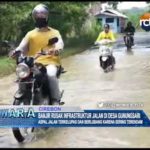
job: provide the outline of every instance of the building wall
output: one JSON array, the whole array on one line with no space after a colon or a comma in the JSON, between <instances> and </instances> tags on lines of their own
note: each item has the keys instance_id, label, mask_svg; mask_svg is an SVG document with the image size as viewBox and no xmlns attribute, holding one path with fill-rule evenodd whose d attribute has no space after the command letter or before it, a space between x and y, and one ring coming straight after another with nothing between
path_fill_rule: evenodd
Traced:
<instances>
[{"instance_id":1,"label":"building wall","mask_svg":"<svg viewBox=\"0 0 150 150\"><path fill-rule=\"evenodd\" d=\"M104 16L103 18L102 16L102 26L105 26L103 25L107 23L106 20L107 18L111 18L115 20L111 23L109 21L108 25L109 24L112 31L114 32L118 32L117 25L117 18L112 17L108 17Z\"/></svg>"},{"instance_id":2,"label":"building wall","mask_svg":"<svg viewBox=\"0 0 150 150\"><path fill-rule=\"evenodd\" d=\"M107 16L103 16L98 18L102 20L102 25L103 27L105 23L106 25L106 18L114 18L114 22L112 23L107 23L109 24L111 29L112 29L113 32L118 33L122 32L123 29L125 24L125 19L123 18L113 17ZM119 26L117 26L117 19L119 19Z\"/></svg>"},{"instance_id":3,"label":"building wall","mask_svg":"<svg viewBox=\"0 0 150 150\"><path fill-rule=\"evenodd\" d=\"M120 18L120 24L121 32L123 32L126 24L126 19L122 18Z\"/></svg>"}]
</instances>

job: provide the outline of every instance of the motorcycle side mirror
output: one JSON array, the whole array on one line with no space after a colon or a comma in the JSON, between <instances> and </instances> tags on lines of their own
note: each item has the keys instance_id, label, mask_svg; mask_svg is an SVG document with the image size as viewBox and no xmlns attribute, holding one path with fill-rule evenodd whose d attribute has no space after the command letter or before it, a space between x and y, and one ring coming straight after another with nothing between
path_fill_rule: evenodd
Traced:
<instances>
[{"instance_id":1,"label":"motorcycle side mirror","mask_svg":"<svg viewBox=\"0 0 150 150\"><path fill-rule=\"evenodd\" d=\"M48 45L52 45L58 42L58 38L57 37L53 37L55 38L49 39Z\"/></svg>"}]
</instances>

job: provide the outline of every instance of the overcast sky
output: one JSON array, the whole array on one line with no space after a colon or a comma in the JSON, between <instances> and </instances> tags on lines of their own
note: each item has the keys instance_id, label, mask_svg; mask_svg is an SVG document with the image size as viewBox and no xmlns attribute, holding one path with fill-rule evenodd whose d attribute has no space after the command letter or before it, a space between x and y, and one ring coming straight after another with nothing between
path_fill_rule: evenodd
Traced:
<instances>
[{"instance_id":1,"label":"overcast sky","mask_svg":"<svg viewBox=\"0 0 150 150\"><path fill-rule=\"evenodd\" d=\"M140 8L145 7L147 6L146 2L122 2L118 4L118 9L129 9L133 7L140 7L138 8L142 7Z\"/></svg>"},{"instance_id":2,"label":"overcast sky","mask_svg":"<svg viewBox=\"0 0 150 150\"><path fill-rule=\"evenodd\" d=\"M145 2L140 2L142 1L138 2L140 1L137 2L133 1L135 2L131 2L127 1L129 2L120 2L118 5L118 10L125 9L129 9L133 7L140 7L138 8L142 7L140 8L147 6L147 3ZM106 5L107 4L102 4L102 7L105 7Z\"/></svg>"}]
</instances>

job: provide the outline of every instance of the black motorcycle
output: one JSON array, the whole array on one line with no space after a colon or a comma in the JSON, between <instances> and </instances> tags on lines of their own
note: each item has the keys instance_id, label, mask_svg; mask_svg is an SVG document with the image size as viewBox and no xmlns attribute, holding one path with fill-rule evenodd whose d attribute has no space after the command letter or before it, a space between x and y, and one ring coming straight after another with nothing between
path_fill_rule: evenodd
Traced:
<instances>
[{"instance_id":1,"label":"black motorcycle","mask_svg":"<svg viewBox=\"0 0 150 150\"><path fill-rule=\"evenodd\" d=\"M99 57L100 66L101 66L106 74L108 72L114 70L115 62L115 58L112 54L109 48L105 46L104 45L101 49L101 55Z\"/></svg>"},{"instance_id":2,"label":"black motorcycle","mask_svg":"<svg viewBox=\"0 0 150 150\"><path fill-rule=\"evenodd\" d=\"M133 45L132 38L133 34L129 32L127 34L126 32L125 40L125 44L127 48L127 50L130 50L131 49Z\"/></svg>"},{"instance_id":3,"label":"black motorcycle","mask_svg":"<svg viewBox=\"0 0 150 150\"><path fill-rule=\"evenodd\" d=\"M17 80L15 81L18 83L19 87L14 96L14 100L13 105L52 105L51 96L51 94L49 88L47 72L46 68L43 64L37 63L35 63L35 59L36 59L42 55L47 55L47 52L46 52L42 50L41 51L37 56L33 57L23 56L23 54L19 51L15 52L17 66L16 69ZM29 136L29 135L33 133L34 129L34 127L30 128L16 128L16 127L12 129L14 135L18 142L24 142ZM64 69L60 66L58 69L57 76L59 78L61 73L65 73ZM57 42L58 40L58 38L52 38L54 39L50 39L49 44L53 44ZM63 105L64 103L65 102L60 102L60 105ZM61 97L63 93L62 91L61 95ZM54 55L58 55L58 52L57 54Z\"/></svg>"}]
</instances>

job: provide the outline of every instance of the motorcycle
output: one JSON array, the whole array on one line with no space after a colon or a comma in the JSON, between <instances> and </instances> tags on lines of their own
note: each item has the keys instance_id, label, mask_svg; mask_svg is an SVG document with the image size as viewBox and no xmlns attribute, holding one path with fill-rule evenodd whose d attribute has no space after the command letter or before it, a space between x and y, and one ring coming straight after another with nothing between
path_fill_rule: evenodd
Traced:
<instances>
[{"instance_id":1,"label":"motorcycle","mask_svg":"<svg viewBox=\"0 0 150 150\"><path fill-rule=\"evenodd\" d=\"M126 32L125 40L125 44L127 48L127 50L130 50L131 49L133 45L132 40L132 35L133 37L132 33L128 32L127 34Z\"/></svg>"},{"instance_id":2,"label":"motorcycle","mask_svg":"<svg viewBox=\"0 0 150 150\"><path fill-rule=\"evenodd\" d=\"M46 68L43 64L37 63L35 61L37 58L43 55L51 55L48 52L41 50L40 54L39 52L35 57L24 56L21 52L22 51L18 51L15 53L16 59L16 65L17 63L16 72L17 78L16 82L18 83L19 87L14 96L14 100L13 105L52 105L51 97L51 93L48 92L50 91L49 89L48 78ZM22 128L14 127L16 128L12 128L12 131L14 136L18 142L24 142L29 136L31 134L34 132L34 127L28 128ZM59 78L61 74L66 72L62 67L61 65L58 69L57 76L57 78ZM49 40L49 44L51 44L51 45L57 42L58 40L58 38L53 38ZM65 103L60 101L59 104L59 105L63 105ZM54 55L58 55L58 54L57 50L54 54L53 52ZM61 98L62 96L64 91L61 92ZM11 55L11 52L8 54Z\"/></svg>"},{"instance_id":3,"label":"motorcycle","mask_svg":"<svg viewBox=\"0 0 150 150\"><path fill-rule=\"evenodd\" d=\"M114 70L115 62L115 58L112 54L112 52L109 46L108 46L103 42L99 43L96 43L99 45L100 57L99 55L100 68L101 66L105 73L106 73L110 71L113 71Z\"/></svg>"}]
</instances>

